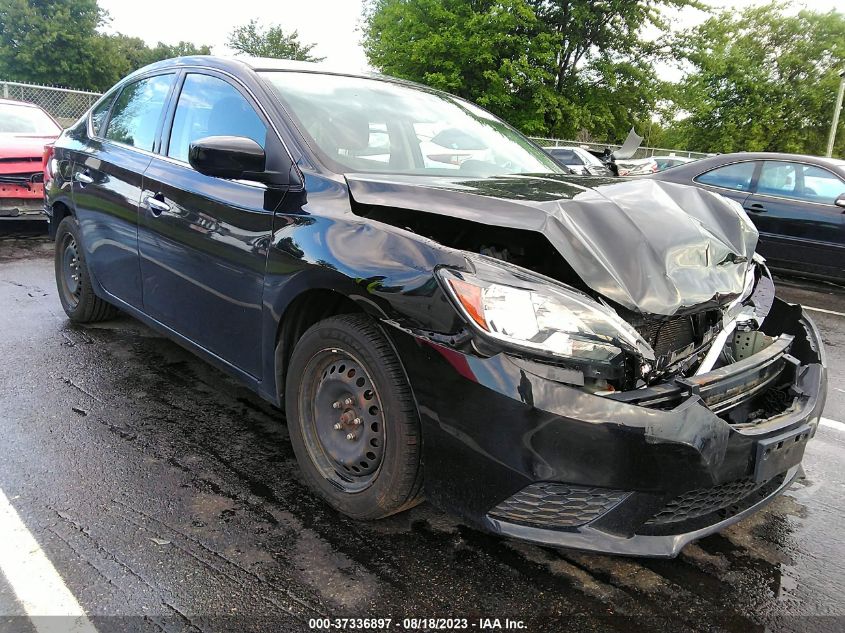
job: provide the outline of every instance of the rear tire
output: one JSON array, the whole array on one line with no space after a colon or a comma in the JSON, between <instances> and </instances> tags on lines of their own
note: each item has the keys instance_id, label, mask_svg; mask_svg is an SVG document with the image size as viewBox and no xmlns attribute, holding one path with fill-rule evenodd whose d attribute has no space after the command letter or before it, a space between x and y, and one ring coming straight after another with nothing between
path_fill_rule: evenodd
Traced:
<instances>
[{"instance_id":1,"label":"rear tire","mask_svg":"<svg viewBox=\"0 0 845 633\"><path fill-rule=\"evenodd\" d=\"M365 315L354 314L332 317L319 322L307 330L295 346L286 373L285 399L289 433L305 482L334 508L355 519L378 519L407 509L421 502L422 480L420 423L411 392L398 358L380 328Z\"/></svg>"},{"instance_id":2,"label":"rear tire","mask_svg":"<svg viewBox=\"0 0 845 633\"><path fill-rule=\"evenodd\" d=\"M62 220L57 229L55 241L55 273L59 297L63 308L70 320L77 323L92 323L113 318L117 313L117 309L110 304L96 296L92 287L91 278L79 237L79 227L74 217L68 216Z\"/></svg>"}]
</instances>

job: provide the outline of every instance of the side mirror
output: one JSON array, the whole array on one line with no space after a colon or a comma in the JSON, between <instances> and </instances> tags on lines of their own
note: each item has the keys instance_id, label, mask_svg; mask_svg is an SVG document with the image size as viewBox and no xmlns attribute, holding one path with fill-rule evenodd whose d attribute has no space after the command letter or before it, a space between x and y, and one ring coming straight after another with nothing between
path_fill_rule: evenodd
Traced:
<instances>
[{"instance_id":1,"label":"side mirror","mask_svg":"<svg viewBox=\"0 0 845 633\"><path fill-rule=\"evenodd\" d=\"M845 193L842 193L844 194L839 195L834 202L835 205L841 208L845 208Z\"/></svg>"},{"instance_id":2,"label":"side mirror","mask_svg":"<svg viewBox=\"0 0 845 633\"><path fill-rule=\"evenodd\" d=\"M231 179L244 179L262 181L265 172L266 158L264 149L254 140L246 137L232 136L210 136L198 140L190 144L189 151L189 163L196 171L209 176Z\"/></svg>"}]
</instances>

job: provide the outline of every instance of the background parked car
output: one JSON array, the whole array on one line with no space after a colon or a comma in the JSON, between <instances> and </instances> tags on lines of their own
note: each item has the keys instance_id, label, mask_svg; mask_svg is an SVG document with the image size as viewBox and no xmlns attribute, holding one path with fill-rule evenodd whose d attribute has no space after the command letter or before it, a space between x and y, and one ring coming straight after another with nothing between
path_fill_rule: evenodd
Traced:
<instances>
[{"instance_id":1,"label":"background parked car","mask_svg":"<svg viewBox=\"0 0 845 633\"><path fill-rule=\"evenodd\" d=\"M811 156L774 153L732 153L699 160L655 175L657 179L694 185L720 193L741 203L760 232L759 252L767 258L771 268L845 281L845 161Z\"/></svg>"},{"instance_id":2,"label":"background parked car","mask_svg":"<svg viewBox=\"0 0 845 633\"><path fill-rule=\"evenodd\" d=\"M645 158L643 159L614 159L614 163L617 176L630 176L652 174L659 171L656 161L652 158Z\"/></svg>"},{"instance_id":3,"label":"background parked car","mask_svg":"<svg viewBox=\"0 0 845 633\"><path fill-rule=\"evenodd\" d=\"M63 129L47 112L33 104L0 99L0 218L4 218L39 215L43 214L43 175L42 160L45 145L55 140Z\"/></svg>"},{"instance_id":4,"label":"background parked car","mask_svg":"<svg viewBox=\"0 0 845 633\"><path fill-rule=\"evenodd\" d=\"M657 165L659 171L664 171L668 169L692 162L697 159L678 156L653 156L654 159Z\"/></svg>"},{"instance_id":5,"label":"background parked car","mask_svg":"<svg viewBox=\"0 0 845 633\"><path fill-rule=\"evenodd\" d=\"M567 168L575 174L603 176L612 176L613 174L598 158L588 151L582 148L571 146L561 146L559 147L544 147L543 149L559 163Z\"/></svg>"}]
</instances>

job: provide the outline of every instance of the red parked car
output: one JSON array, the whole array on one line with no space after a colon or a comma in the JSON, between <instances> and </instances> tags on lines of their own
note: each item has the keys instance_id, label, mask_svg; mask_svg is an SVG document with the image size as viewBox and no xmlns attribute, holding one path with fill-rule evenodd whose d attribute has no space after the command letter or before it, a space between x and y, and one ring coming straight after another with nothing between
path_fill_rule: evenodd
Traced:
<instances>
[{"instance_id":1,"label":"red parked car","mask_svg":"<svg viewBox=\"0 0 845 633\"><path fill-rule=\"evenodd\" d=\"M43 160L46 155L45 145L51 144L62 133L62 128L50 115L37 105L21 102L0 99L0 219L27 216L38 216L43 214L43 185L44 171Z\"/></svg>"}]
</instances>

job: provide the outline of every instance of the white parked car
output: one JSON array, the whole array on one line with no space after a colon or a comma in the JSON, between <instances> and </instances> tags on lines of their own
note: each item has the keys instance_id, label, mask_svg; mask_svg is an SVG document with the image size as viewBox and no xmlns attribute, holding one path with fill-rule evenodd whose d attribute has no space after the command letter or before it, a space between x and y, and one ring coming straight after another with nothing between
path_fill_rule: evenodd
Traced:
<instances>
[{"instance_id":1,"label":"white parked car","mask_svg":"<svg viewBox=\"0 0 845 633\"><path fill-rule=\"evenodd\" d=\"M653 157L656 162L658 167L658 171L662 171L697 160L697 159L681 156L670 155L666 156L655 156Z\"/></svg>"},{"instance_id":2,"label":"white parked car","mask_svg":"<svg viewBox=\"0 0 845 633\"><path fill-rule=\"evenodd\" d=\"M584 148L571 146L543 147L543 149L560 164L570 169L573 173L582 175L613 176L612 172L595 156Z\"/></svg>"},{"instance_id":3,"label":"white parked car","mask_svg":"<svg viewBox=\"0 0 845 633\"><path fill-rule=\"evenodd\" d=\"M657 163L654 158L645 158L643 159L615 159L614 162L616 166L618 176L626 176L645 175L659 172Z\"/></svg>"}]
</instances>

